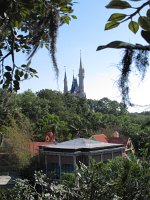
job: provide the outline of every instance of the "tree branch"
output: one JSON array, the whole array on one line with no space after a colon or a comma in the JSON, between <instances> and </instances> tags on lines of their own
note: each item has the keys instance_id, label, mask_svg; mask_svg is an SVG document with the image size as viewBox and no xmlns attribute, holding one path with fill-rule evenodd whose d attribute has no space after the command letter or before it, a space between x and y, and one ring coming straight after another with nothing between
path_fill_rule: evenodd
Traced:
<instances>
[{"instance_id":1,"label":"tree branch","mask_svg":"<svg viewBox=\"0 0 150 200\"><path fill-rule=\"evenodd\" d=\"M129 20L130 19L131 19L137 14L141 11L139 10L142 10L145 6L150 5L150 0L146 1L148 2L143 3L140 7L136 8L136 11L132 13L129 17L120 22L121 23L122 23Z\"/></svg>"}]
</instances>

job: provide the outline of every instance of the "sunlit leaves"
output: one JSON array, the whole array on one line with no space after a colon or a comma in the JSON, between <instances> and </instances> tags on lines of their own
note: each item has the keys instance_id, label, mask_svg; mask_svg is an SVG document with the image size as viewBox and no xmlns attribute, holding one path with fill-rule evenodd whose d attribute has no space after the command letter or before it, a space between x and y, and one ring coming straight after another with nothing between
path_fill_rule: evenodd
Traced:
<instances>
[{"instance_id":1,"label":"sunlit leaves","mask_svg":"<svg viewBox=\"0 0 150 200\"><path fill-rule=\"evenodd\" d=\"M64 7L60 9L61 12L70 13L72 13L73 9L72 11L72 7L68 6L70 7Z\"/></svg>"},{"instance_id":2,"label":"sunlit leaves","mask_svg":"<svg viewBox=\"0 0 150 200\"><path fill-rule=\"evenodd\" d=\"M61 19L63 23L69 24L71 18L68 16L63 16Z\"/></svg>"},{"instance_id":3,"label":"sunlit leaves","mask_svg":"<svg viewBox=\"0 0 150 200\"><path fill-rule=\"evenodd\" d=\"M127 1L117 0L111 0L107 6L106 7L106 8L117 9L129 9L134 8L135 12L134 10L133 13L129 14L121 13L115 13L111 14L111 15L108 20L109 21L105 26L105 30L108 30L114 28L118 26L118 25L119 24L114 22L119 22L120 24L124 22L129 21L128 27L130 31L134 32L132 33L137 33L139 29L139 25L142 29L149 31L150 29L150 9L147 10L146 15L147 16L141 16L140 12L145 6L149 5L149 1L146 2L141 5L142 6L136 7L137 8L131 6ZM140 17L139 17L137 22L133 19L138 13Z\"/></svg>"},{"instance_id":4,"label":"sunlit leaves","mask_svg":"<svg viewBox=\"0 0 150 200\"><path fill-rule=\"evenodd\" d=\"M112 20L118 21L122 20L128 15L120 13L115 13L113 14L112 14L108 20L109 21L114 21Z\"/></svg>"},{"instance_id":5,"label":"sunlit leaves","mask_svg":"<svg viewBox=\"0 0 150 200\"><path fill-rule=\"evenodd\" d=\"M139 26L137 22L133 21L131 21L128 26L130 30L134 33L137 33L138 29L139 31Z\"/></svg>"},{"instance_id":6,"label":"sunlit leaves","mask_svg":"<svg viewBox=\"0 0 150 200\"><path fill-rule=\"evenodd\" d=\"M107 6L106 4L106 8L113 9L124 9L131 8L131 6L128 2L124 1L112 0Z\"/></svg>"},{"instance_id":7,"label":"sunlit leaves","mask_svg":"<svg viewBox=\"0 0 150 200\"><path fill-rule=\"evenodd\" d=\"M77 19L77 16L73 15L70 16L74 19Z\"/></svg>"},{"instance_id":8,"label":"sunlit leaves","mask_svg":"<svg viewBox=\"0 0 150 200\"><path fill-rule=\"evenodd\" d=\"M108 20L108 22L105 26L105 30L109 30L117 27L118 26L119 26L121 19L122 21L125 17L126 19L126 16L128 15L119 13L115 13L113 14L112 14Z\"/></svg>"},{"instance_id":9,"label":"sunlit leaves","mask_svg":"<svg viewBox=\"0 0 150 200\"><path fill-rule=\"evenodd\" d=\"M14 27L17 27L15 28L20 29L22 25L21 21L15 20L13 23Z\"/></svg>"},{"instance_id":10,"label":"sunlit leaves","mask_svg":"<svg viewBox=\"0 0 150 200\"><path fill-rule=\"evenodd\" d=\"M120 23L116 21L110 21L112 22L108 22L105 26L105 30L109 30L117 27L117 25L118 27Z\"/></svg>"}]
</instances>

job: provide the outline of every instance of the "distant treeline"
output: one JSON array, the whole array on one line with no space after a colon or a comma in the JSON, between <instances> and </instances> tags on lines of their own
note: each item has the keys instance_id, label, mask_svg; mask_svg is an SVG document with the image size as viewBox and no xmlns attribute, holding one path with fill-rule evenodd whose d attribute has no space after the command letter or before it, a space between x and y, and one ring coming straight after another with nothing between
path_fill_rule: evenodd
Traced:
<instances>
[{"instance_id":1,"label":"distant treeline","mask_svg":"<svg viewBox=\"0 0 150 200\"><path fill-rule=\"evenodd\" d=\"M63 94L59 92L46 89L35 93L33 93L30 89L20 94L11 93L1 89L0 92L0 131L4 136L5 138L9 138L7 141L11 147L18 149L16 152L20 152L17 144L17 138L21 139L25 141L29 140L36 141L44 141L45 135L48 131L52 131L55 133L57 141L68 140L77 137L85 137L87 138L96 133L104 133L107 135L111 135L114 131L118 131L121 136L131 137L137 151L142 150L147 144L146 148L150 149L147 142L150 135L150 112L140 113L129 113L122 103L118 103L117 101L113 101L107 98L103 98L99 100L94 100L82 98L71 94Z\"/></svg>"}]
</instances>

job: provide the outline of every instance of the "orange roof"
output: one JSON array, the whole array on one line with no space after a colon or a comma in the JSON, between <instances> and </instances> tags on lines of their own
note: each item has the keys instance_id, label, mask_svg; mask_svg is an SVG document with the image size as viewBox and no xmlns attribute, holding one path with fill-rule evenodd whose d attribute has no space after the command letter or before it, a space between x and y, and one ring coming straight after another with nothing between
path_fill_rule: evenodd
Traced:
<instances>
[{"instance_id":1,"label":"orange roof","mask_svg":"<svg viewBox=\"0 0 150 200\"><path fill-rule=\"evenodd\" d=\"M109 143L122 144L126 145L128 140L129 139L127 139L120 137L108 137L104 134L97 134L93 135L89 138L92 139L93 139L97 141L102 142Z\"/></svg>"},{"instance_id":2,"label":"orange roof","mask_svg":"<svg viewBox=\"0 0 150 200\"><path fill-rule=\"evenodd\" d=\"M29 149L32 156L37 155L39 152L39 146L44 145L53 144L53 142L30 142L29 145Z\"/></svg>"},{"instance_id":3,"label":"orange roof","mask_svg":"<svg viewBox=\"0 0 150 200\"><path fill-rule=\"evenodd\" d=\"M108 143L108 139L106 135L104 134L96 134L94 135L93 135L89 138L92 139L93 139L97 141L102 142Z\"/></svg>"}]
</instances>

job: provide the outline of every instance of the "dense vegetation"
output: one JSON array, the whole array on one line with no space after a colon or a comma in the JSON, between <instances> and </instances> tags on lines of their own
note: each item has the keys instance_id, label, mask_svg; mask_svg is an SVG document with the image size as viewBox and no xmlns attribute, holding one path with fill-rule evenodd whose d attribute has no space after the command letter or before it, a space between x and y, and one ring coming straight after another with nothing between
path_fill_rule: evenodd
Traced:
<instances>
[{"instance_id":1,"label":"dense vegetation","mask_svg":"<svg viewBox=\"0 0 150 200\"><path fill-rule=\"evenodd\" d=\"M35 172L34 179L31 183L27 180L18 180L14 188L6 193L4 191L0 192L0 196L4 200L10 199L11 200L26 200L28 199L39 200L96 200L102 199L103 200L150 200L150 173L148 164L138 160L133 157L129 159L119 157L114 160L111 160L107 163L99 162L101 163L92 162L87 166L81 164L80 168L71 174L64 174L63 178L61 183L57 182L52 182L47 176L40 172Z\"/></svg>"},{"instance_id":2,"label":"dense vegetation","mask_svg":"<svg viewBox=\"0 0 150 200\"><path fill-rule=\"evenodd\" d=\"M149 112L141 113L129 113L122 103L118 103L117 101L112 101L108 98L104 98L100 100L94 100L81 98L70 94L63 94L59 92L46 89L35 93L29 90L21 94L11 93L1 89L0 92L0 116L1 114L0 126L1 138L4 138L1 144L1 151L3 151L6 146L8 152L14 152L16 159L12 159L12 153L7 160L10 166L15 168L16 165L21 168L29 164L30 160L30 156L28 148L29 141L45 141L45 134L49 131L53 131L55 134L57 142L58 141L68 140L77 137L84 137L88 138L95 133L104 133L111 136L114 131L118 131L122 137L131 137L138 156L149 155L150 149L150 116Z\"/></svg>"}]
</instances>

